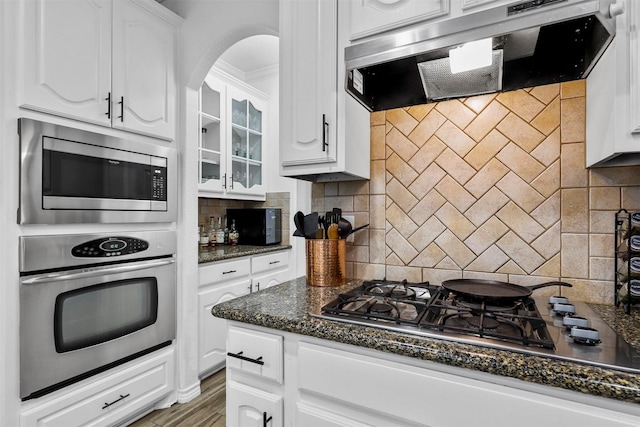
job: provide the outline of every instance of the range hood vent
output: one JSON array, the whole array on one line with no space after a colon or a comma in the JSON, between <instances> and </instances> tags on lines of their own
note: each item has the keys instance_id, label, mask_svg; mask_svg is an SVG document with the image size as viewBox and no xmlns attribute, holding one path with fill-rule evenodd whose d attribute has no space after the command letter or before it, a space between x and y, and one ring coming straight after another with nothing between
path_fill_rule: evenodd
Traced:
<instances>
[{"instance_id":1,"label":"range hood vent","mask_svg":"<svg viewBox=\"0 0 640 427\"><path fill-rule=\"evenodd\" d=\"M437 22L424 24L349 46L345 48L346 78L346 90L371 112L487 93L512 90L586 78L615 35L615 19L610 11L616 0L529 0ZM455 74L450 71L450 51L480 39L491 39L491 65Z\"/></svg>"}]
</instances>

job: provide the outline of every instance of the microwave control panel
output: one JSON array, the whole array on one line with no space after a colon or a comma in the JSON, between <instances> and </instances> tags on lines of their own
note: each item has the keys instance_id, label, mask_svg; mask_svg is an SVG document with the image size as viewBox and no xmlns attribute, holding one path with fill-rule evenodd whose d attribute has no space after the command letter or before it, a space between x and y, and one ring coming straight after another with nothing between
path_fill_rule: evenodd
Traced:
<instances>
[{"instance_id":1,"label":"microwave control panel","mask_svg":"<svg viewBox=\"0 0 640 427\"><path fill-rule=\"evenodd\" d=\"M117 256L128 255L147 250L150 244L145 240L128 237L108 237L90 241L77 245L71 249L72 256L87 258L85 257L93 258L112 257Z\"/></svg>"}]
</instances>

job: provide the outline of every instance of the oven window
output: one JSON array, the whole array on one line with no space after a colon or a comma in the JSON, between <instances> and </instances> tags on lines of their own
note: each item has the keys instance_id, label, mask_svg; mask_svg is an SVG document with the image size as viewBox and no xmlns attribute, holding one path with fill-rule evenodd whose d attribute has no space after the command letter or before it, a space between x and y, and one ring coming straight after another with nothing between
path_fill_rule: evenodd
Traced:
<instances>
[{"instance_id":1,"label":"oven window","mask_svg":"<svg viewBox=\"0 0 640 427\"><path fill-rule=\"evenodd\" d=\"M56 298L54 318L54 329L56 352L62 353L102 343L129 334L153 324L157 320L158 298L158 291L157 280L152 277L146 277L112 282L105 284L97 285L63 293Z\"/></svg>"}]
</instances>

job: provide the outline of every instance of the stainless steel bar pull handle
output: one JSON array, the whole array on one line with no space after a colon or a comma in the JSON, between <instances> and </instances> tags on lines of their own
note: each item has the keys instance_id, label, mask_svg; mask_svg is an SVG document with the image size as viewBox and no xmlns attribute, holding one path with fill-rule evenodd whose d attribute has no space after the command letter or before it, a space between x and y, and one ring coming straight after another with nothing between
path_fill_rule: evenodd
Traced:
<instances>
[{"instance_id":1,"label":"stainless steel bar pull handle","mask_svg":"<svg viewBox=\"0 0 640 427\"><path fill-rule=\"evenodd\" d=\"M124 110L124 98L125 97L121 96L120 103L119 101L121 111L120 112L120 116L117 117L120 119L122 123L123 122Z\"/></svg>"},{"instance_id":2,"label":"stainless steel bar pull handle","mask_svg":"<svg viewBox=\"0 0 640 427\"><path fill-rule=\"evenodd\" d=\"M329 144L328 141L328 129L329 125L326 121L326 114L322 114L322 150L324 153L327 149Z\"/></svg>"},{"instance_id":3,"label":"stainless steel bar pull handle","mask_svg":"<svg viewBox=\"0 0 640 427\"><path fill-rule=\"evenodd\" d=\"M228 270L230 271L226 271L222 272L223 275L228 274L234 273L238 271L236 270Z\"/></svg>"},{"instance_id":4,"label":"stainless steel bar pull handle","mask_svg":"<svg viewBox=\"0 0 640 427\"><path fill-rule=\"evenodd\" d=\"M107 115L108 119L111 119L111 92L109 92L107 98L104 99L107 101L107 106L108 108L107 113L104 113Z\"/></svg>"},{"instance_id":5,"label":"stainless steel bar pull handle","mask_svg":"<svg viewBox=\"0 0 640 427\"><path fill-rule=\"evenodd\" d=\"M104 406L102 408L103 410L109 407L126 398L130 396L130 394L128 394L124 395L120 394L120 397L114 401L109 403L105 402Z\"/></svg>"},{"instance_id":6,"label":"stainless steel bar pull handle","mask_svg":"<svg viewBox=\"0 0 640 427\"><path fill-rule=\"evenodd\" d=\"M243 355L243 351L236 353L228 352L227 355L241 360L246 361L260 365L264 365L264 361L262 361L262 356L259 357L255 359L244 356Z\"/></svg>"},{"instance_id":7,"label":"stainless steel bar pull handle","mask_svg":"<svg viewBox=\"0 0 640 427\"><path fill-rule=\"evenodd\" d=\"M263 412L263 427L267 427L267 423L268 423L272 420L272 416L269 416L267 419L267 412Z\"/></svg>"},{"instance_id":8,"label":"stainless steel bar pull handle","mask_svg":"<svg viewBox=\"0 0 640 427\"><path fill-rule=\"evenodd\" d=\"M279 263L281 261L277 260L275 261L273 261L269 262L270 265Z\"/></svg>"}]
</instances>

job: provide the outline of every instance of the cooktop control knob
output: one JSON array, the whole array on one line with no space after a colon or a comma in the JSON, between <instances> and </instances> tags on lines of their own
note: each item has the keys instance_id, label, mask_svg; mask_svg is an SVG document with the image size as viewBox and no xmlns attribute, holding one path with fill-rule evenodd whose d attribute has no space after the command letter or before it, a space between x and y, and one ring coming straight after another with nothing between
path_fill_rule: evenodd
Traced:
<instances>
[{"instance_id":1,"label":"cooktop control knob","mask_svg":"<svg viewBox=\"0 0 640 427\"><path fill-rule=\"evenodd\" d=\"M565 304L569 302L568 298L567 297L559 296L553 296L549 297L549 302L550 306L552 306L557 303L563 303Z\"/></svg>"},{"instance_id":2,"label":"cooktop control knob","mask_svg":"<svg viewBox=\"0 0 640 427\"><path fill-rule=\"evenodd\" d=\"M575 307L573 304L565 303L555 303L552 309L555 314L555 315L562 316L574 314L576 311Z\"/></svg>"},{"instance_id":3,"label":"cooktop control knob","mask_svg":"<svg viewBox=\"0 0 640 427\"><path fill-rule=\"evenodd\" d=\"M574 326L588 327L589 323L587 319L583 317L577 316L564 316L563 321L563 325L569 330Z\"/></svg>"},{"instance_id":4,"label":"cooktop control knob","mask_svg":"<svg viewBox=\"0 0 640 427\"><path fill-rule=\"evenodd\" d=\"M588 345L595 345L600 343L599 334L598 330L587 327L575 326L571 328L570 336L576 343Z\"/></svg>"}]
</instances>

